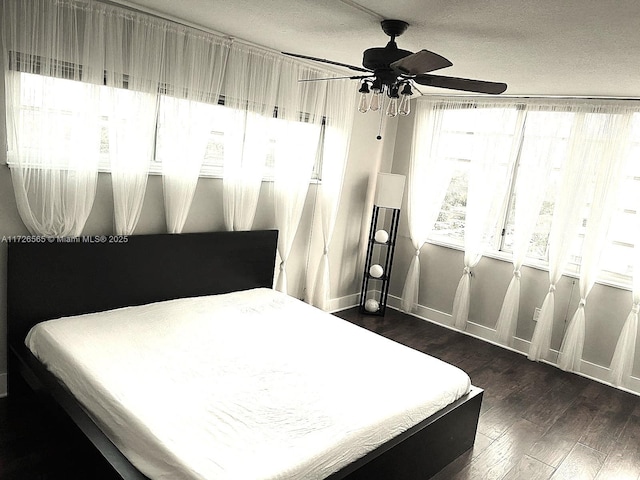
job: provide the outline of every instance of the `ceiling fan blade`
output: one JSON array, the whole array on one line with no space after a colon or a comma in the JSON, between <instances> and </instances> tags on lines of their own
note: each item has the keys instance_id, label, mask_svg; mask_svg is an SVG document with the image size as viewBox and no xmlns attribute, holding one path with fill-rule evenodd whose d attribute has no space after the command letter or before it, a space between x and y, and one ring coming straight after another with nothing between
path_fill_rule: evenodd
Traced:
<instances>
[{"instance_id":1,"label":"ceiling fan blade","mask_svg":"<svg viewBox=\"0 0 640 480\"><path fill-rule=\"evenodd\" d=\"M369 78L375 76L372 74L370 75L350 76L328 77L317 78L301 79L297 80L300 82L306 82L323 81L327 80L346 79L360 79Z\"/></svg>"},{"instance_id":2,"label":"ceiling fan blade","mask_svg":"<svg viewBox=\"0 0 640 480\"><path fill-rule=\"evenodd\" d=\"M423 85L465 91L477 93L496 94L503 93L507 88L507 84L503 83L468 79L455 77L440 76L428 74L414 76L412 80L417 83Z\"/></svg>"},{"instance_id":3,"label":"ceiling fan blade","mask_svg":"<svg viewBox=\"0 0 640 480\"><path fill-rule=\"evenodd\" d=\"M423 50L416 52L390 64L390 67L405 74L412 75L416 75L428 72L445 68L453 65L452 62L436 53L423 49Z\"/></svg>"},{"instance_id":4,"label":"ceiling fan blade","mask_svg":"<svg viewBox=\"0 0 640 480\"><path fill-rule=\"evenodd\" d=\"M355 71L371 73L370 71L364 68L333 61L325 59L297 54L285 52L281 52L282 54L290 56L319 62L339 66L344 67Z\"/></svg>"}]
</instances>

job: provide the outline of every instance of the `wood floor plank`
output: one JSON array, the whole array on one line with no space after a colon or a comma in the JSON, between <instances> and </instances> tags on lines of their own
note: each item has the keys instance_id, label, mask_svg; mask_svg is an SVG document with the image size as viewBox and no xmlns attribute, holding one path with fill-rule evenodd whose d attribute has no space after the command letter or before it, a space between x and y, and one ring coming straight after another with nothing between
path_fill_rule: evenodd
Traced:
<instances>
[{"instance_id":1,"label":"wood floor plank","mask_svg":"<svg viewBox=\"0 0 640 480\"><path fill-rule=\"evenodd\" d=\"M556 470L550 480L594 480L605 461L606 454L579 443L577 443L573 449Z\"/></svg>"},{"instance_id":2,"label":"wood floor plank","mask_svg":"<svg viewBox=\"0 0 640 480\"><path fill-rule=\"evenodd\" d=\"M578 396L582 393L590 381L582 377L575 376L564 379L539 396L538 400L525 409L522 414L523 418L544 427L549 427L556 422L575 401Z\"/></svg>"},{"instance_id":3,"label":"wood floor plank","mask_svg":"<svg viewBox=\"0 0 640 480\"><path fill-rule=\"evenodd\" d=\"M624 428L629 417L635 409L637 402L637 397L625 392L609 387L603 387L601 393L596 399L600 406L598 411L595 416L593 421L580 439L581 443L602 452L610 453Z\"/></svg>"},{"instance_id":4,"label":"wood floor plank","mask_svg":"<svg viewBox=\"0 0 640 480\"><path fill-rule=\"evenodd\" d=\"M472 449L472 458L474 458L481 454L487 448L492 444L494 440L477 431L474 445Z\"/></svg>"},{"instance_id":5,"label":"wood floor plank","mask_svg":"<svg viewBox=\"0 0 640 480\"><path fill-rule=\"evenodd\" d=\"M559 466L568 455L577 443L574 439L560 434L555 433L546 435L540 440L534 444L528 454L544 463L555 467Z\"/></svg>"},{"instance_id":6,"label":"wood floor plank","mask_svg":"<svg viewBox=\"0 0 640 480\"><path fill-rule=\"evenodd\" d=\"M544 463L555 467L559 466L575 445L588 429L601 408L596 399L589 394L581 395L575 397L575 401L568 406L561 415L557 417L540 440L534 444L528 454Z\"/></svg>"},{"instance_id":7,"label":"wood floor plank","mask_svg":"<svg viewBox=\"0 0 640 480\"><path fill-rule=\"evenodd\" d=\"M633 447L640 448L640 402L639 401L633 412L628 418L620 435L618 438L618 443L625 447Z\"/></svg>"},{"instance_id":8,"label":"wood floor plank","mask_svg":"<svg viewBox=\"0 0 640 480\"><path fill-rule=\"evenodd\" d=\"M473 480L468 471L467 467L472 460L472 455L470 451L466 452L448 465L446 466L434 476L429 479L431 480Z\"/></svg>"},{"instance_id":9,"label":"wood floor plank","mask_svg":"<svg viewBox=\"0 0 640 480\"><path fill-rule=\"evenodd\" d=\"M525 454L521 459L519 463L515 466L504 476L502 480L548 480L556 470L554 468L539 461Z\"/></svg>"},{"instance_id":10,"label":"wood floor plank","mask_svg":"<svg viewBox=\"0 0 640 480\"><path fill-rule=\"evenodd\" d=\"M493 388L485 389L485 394L483 398L483 403L492 404L499 400L503 399L511 393L521 387L514 377L516 371L513 367L513 358L498 357L494 361L488 362L475 366L473 370L467 372L471 379L473 384L483 388L489 384Z\"/></svg>"},{"instance_id":11,"label":"wood floor plank","mask_svg":"<svg viewBox=\"0 0 640 480\"><path fill-rule=\"evenodd\" d=\"M475 441L473 447L441 470L441 471L431 478L431 480L446 480L458 475L460 471L464 469L471 461L485 451L493 441L493 440L478 432L476 435Z\"/></svg>"},{"instance_id":12,"label":"wood floor plank","mask_svg":"<svg viewBox=\"0 0 640 480\"><path fill-rule=\"evenodd\" d=\"M636 480L640 479L640 448L636 446L617 444L611 453L607 457L602 467L595 478L597 480Z\"/></svg>"},{"instance_id":13,"label":"wood floor plank","mask_svg":"<svg viewBox=\"0 0 640 480\"><path fill-rule=\"evenodd\" d=\"M640 479L640 405L637 405L628 419L618 439L611 452L607 457L602 468L595 479L600 480L636 480Z\"/></svg>"},{"instance_id":14,"label":"wood floor plank","mask_svg":"<svg viewBox=\"0 0 640 480\"><path fill-rule=\"evenodd\" d=\"M521 419L508 428L502 435L489 446L465 468L451 478L457 480L467 479L482 480L500 480L513 468L520 463L527 450L540 438L543 432L542 428L526 420Z\"/></svg>"},{"instance_id":15,"label":"wood floor plank","mask_svg":"<svg viewBox=\"0 0 640 480\"><path fill-rule=\"evenodd\" d=\"M490 438L496 440L516 422L521 419L519 408L523 405L518 402L509 403L508 399L501 402L499 405L495 406L480 416L478 424L478 431Z\"/></svg>"},{"instance_id":16,"label":"wood floor plank","mask_svg":"<svg viewBox=\"0 0 640 480\"><path fill-rule=\"evenodd\" d=\"M557 383L563 383L558 379L554 377L542 386L542 387L535 382L522 383L518 389L513 391L503 399L498 401L496 406L481 416L479 421L478 430L491 438L497 438L501 435L515 422L519 419L526 418L522 415L529 408L534 405L547 395L549 390Z\"/></svg>"}]
</instances>

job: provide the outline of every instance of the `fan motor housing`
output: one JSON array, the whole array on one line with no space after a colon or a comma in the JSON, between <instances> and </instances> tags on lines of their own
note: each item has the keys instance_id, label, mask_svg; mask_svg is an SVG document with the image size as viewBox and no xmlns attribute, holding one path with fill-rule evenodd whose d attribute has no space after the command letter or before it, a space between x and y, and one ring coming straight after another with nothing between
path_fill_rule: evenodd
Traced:
<instances>
[{"instance_id":1,"label":"fan motor housing","mask_svg":"<svg viewBox=\"0 0 640 480\"><path fill-rule=\"evenodd\" d=\"M400 49L391 49L384 47L377 47L375 48L370 48L364 51L362 64L366 68L374 71L380 69L389 69L390 64L414 53L409 51Z\"/></svg>"}]
</instances>

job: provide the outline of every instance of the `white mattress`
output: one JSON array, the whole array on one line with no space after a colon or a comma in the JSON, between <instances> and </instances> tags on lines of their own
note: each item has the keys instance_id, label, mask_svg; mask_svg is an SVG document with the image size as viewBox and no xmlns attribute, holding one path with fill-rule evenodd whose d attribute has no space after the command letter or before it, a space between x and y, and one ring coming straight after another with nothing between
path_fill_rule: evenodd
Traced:
<instances>
[{"instance_id":1,"label":"white mattress","mask_svg":"<svg viewBox=\"0 0 640 480\"><path fill-rule=\"evenodd\" d=\"M48 321L35 326L26 339L27 346L80 400L114 442L133 464L152 479L231 479L324 478L467 393L470 387L469 377L458 368L374 334L292 298L267 288L229 294L176 300Z\"/></svg>"}]
</instances>

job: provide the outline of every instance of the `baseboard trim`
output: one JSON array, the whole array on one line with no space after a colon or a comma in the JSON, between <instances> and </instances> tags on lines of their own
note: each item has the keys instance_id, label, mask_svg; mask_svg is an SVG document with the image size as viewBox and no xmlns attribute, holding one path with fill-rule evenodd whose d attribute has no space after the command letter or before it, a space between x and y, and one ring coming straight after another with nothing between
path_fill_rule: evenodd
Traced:
<instances>
[{"instance_id":1,"label":"baseboard trim","mask_svg":"<svg viewBox=\"0 0 640 480\"><path fill-rule=\"evenodd\" d=\"M507 346L496 341L496 330L473 322L468 322L466 330L460 330L452 325L453 321L451 315L419 304L415 311L409 314L416 317L454 331L464 334L520 354L527 356L529 351L530 341L515 336L512 346ZM640 396L640 378L632 376L626 386L614 386L610 381L610 368L590 362L583 359L581 363L580 370L573 373L609 386ZM557 362L559 351L552 349L547 359L540 361L558 368ZM388 306L397 310L401 310L401 298L388 295Z\"/></svg>"},{"instance_id":2,"label":"baseboard trim","mask_svg":"<svg viewBox=\"0 0 640 480\"><path fill-rule=\"evenodd\" d=\"M329 301L329 312L333 313L348 309L359 305L360 299L360 295L358 292L357 294L353 294L342 297L334 298Z\"/></svg>"}]
</instances>

